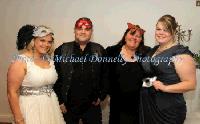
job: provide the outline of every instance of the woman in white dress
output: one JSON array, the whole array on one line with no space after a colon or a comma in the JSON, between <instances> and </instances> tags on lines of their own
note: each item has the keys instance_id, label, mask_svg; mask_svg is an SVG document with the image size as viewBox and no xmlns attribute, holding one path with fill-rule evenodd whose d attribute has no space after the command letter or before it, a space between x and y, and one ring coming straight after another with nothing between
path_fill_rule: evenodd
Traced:
<instances>
[{"instance_id":1,"label":"woman in white dress","mask_svg":"<svg viewBox=\"0 0 200 124\"><path fill-rule=\"evenodd\" d=\"M53 41L54 43L53 33L51 29L45 26L38 26L38 27L30 25L25 25L19 30L17 38L17 46L18 50L23 52L20 55L16 56L14 61L11 64L8 70L7 79L7 85L8 91L7 89L9 103L14 117L15 124L65 124L58 102L57 97L52 88L53 85L57 79L57 75L56 71L54 67L53 60L51 60L49 56L52 51Z\"/></svg>"}]
</instances>

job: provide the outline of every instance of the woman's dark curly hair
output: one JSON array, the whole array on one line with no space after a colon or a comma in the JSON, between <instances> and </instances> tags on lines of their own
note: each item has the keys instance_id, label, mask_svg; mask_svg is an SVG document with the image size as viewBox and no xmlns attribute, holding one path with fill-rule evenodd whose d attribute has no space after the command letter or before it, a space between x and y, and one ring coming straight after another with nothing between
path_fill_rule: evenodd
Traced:
<instances>
[{"instance_id":1,"label":"woman's dark curly hair","mask_svg":"<svg viewBox=\"0 0 200 124\"><path fill-rule=\"evenodd\" d=\"M127 29L124 34L122 38L118 43L119 46L122 46L126 44L125 38L128 33L131 29ZM139 45L137 49L137 51L142 52L142 50L144 46L144 34L142 34L142 40ZM130 33L132 34L130 35L133 35L137 32L135 31ZM139 27L139 26L138 25L138 27Z\"/></svg>"},{"instance_id":2,"label":"woman's dark curly hair","mask_svg":"<svg viewBox=\"0 0 200 124\"><path fill-rule=\"evenodd\" d=\"M124 46L122 45L126 44L125 39L126 36L131 29L127 29L124 34L122 38L118 43L118 45ZM142 33L142 40L140 44L144 44L144 35ZM130 33L132 34L130 35L133 35L137 32L135 31Z\"/></svg>"},{"instance_id":3,"label":"woman's dark curly hair","mask_svg":"<svg viewBox=\"0 0 200 124\"><path fill-rule=\"evenodd\" d=\"M20 28L17 36L17 40L16 45L17 45L17 49L20 50L27 48L27 47L30 43L33 38L34 38L33 33L35 27L32 25L28 25L30 24L26 25L25 25Z\"/></svg>"},{"instance_id":4,"label":"woman's dark curly hair","mask_svg":"<svg viewBox=\"0 0 200 124\"><path fill-rule=\"evenodd\" d=\"M139 45L136 51L136 54L140 55L138 54L144 55L149 52L151 48L147 46L144 45L144 34L142 34L142 40ZM117 45L121 47L126 44L125 38L128 33L131 29L127 29L124 34L122 38L118 43ZM135 31L130 33L132 34L130 35L133 35L137 32ZM139 27L138 24L137 26Z\"/></svg>"}]
</instances>

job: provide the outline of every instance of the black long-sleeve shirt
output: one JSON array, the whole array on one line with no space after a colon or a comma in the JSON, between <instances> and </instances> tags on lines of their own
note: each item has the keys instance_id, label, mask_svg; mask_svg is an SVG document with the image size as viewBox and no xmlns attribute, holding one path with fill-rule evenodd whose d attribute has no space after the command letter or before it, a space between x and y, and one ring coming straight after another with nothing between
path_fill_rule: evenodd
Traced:
<instances>
[{"instance_id":1,"label":"black long-sleeve shirt","mask_svg":"<svg viewBox=\"0 0 200 124\"><path fill-rule=\"evenodd\" d=\"M102 100L104 99L107 94L108 86L107 78L106 69L105 63L100 63L98 62L96 63L89 61L89 57L90 59L91 55L94 55L99 49L102 56L103 55L105 51L100 45L92 42L87 43L86 47L83 51L80 49L80 45L77 42L73 41L75 42L71 42L73 47L72 53L69 55L71 55L72 65L73 71L69 69L64 67L64 68L60 66L61 64L62 63L58 62L55 61L55 64L56 70L58 74L58 79L55 85L54 84L54 89L56 93L58 96L60 104L67 100L70 104L74 104L84 102L88 100L91 101L89 102L94 101L98 98ZM66 94L67 93L63 93L62 88L66 85L67 81L69 81L62 72L63 68L64 69L68 72L72 73L71 77L69 77L71 82L70 84L70 88L67 94L67 98L61 94ZM62 45L55 50L55 55L62 56L62 47L63 45L67 45L67 43ZM82 61L75 61L79 59L77 58L83 58Z\"/></svg>"},{"instance_id":2,"label":"black long-sleeve shirt","mask_svg":"<svg viewBox=\"0 0 200 124\"><path fill-rule=\"evenodd\" d=\"M93 86L93 81L95 81L91 78L94 78L90 75L92 75L92 67L91 63L90 63L87 58L87 61L83 62L75 62L72 64L73 66L74 71L72 77L71 90L71 94L70 94L72 98L80 100L85 99L91 96L94 91L92 90L95 90ZM73 51L74 57L80 58L81 57L85 58L86 57L90 57L91 53L91 47L90 43L88 43L83 51L80 48L79 44L75 42Z\"/></svg>"}]
</instances>

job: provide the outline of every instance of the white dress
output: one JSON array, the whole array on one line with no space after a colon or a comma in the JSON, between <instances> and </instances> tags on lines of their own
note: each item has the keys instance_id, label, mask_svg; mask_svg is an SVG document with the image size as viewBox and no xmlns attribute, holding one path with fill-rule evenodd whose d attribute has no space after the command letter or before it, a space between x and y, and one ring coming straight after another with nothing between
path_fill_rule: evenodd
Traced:
<instances>
[{"instance_id":1,"label":"white dress","mask_svg":"<svg viewBox=\"0 0 200 124\"><path fill-rule=\"evenodd\" d=\"M22 95L22 93L19 97L19 102L21 111L24 117L25 121L26 124L65 124L65 122L59 106L58 99L54 91L52 91L49 96L49 94L30 95ZM35 64L31 59L32 58L27 57L24 55L18 55L26 61L27 67L27 69L26 74L22 83L22 87L29 87L34 88L43 87L48 85L52 85L56 82L57 78L57 74L52 60L48 61L50 62L50 68L42 68Z\"/></svg>"}]
</instances>

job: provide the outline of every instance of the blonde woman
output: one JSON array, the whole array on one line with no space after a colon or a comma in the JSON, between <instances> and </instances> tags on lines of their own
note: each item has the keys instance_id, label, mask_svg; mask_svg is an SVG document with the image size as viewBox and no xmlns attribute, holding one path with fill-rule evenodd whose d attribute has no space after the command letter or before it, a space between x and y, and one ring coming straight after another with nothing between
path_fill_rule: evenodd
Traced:
<instances>
[{"instance_id":1,"label":"blonde woman","mask_svg":"<svg viewBox=\"0 0 200 124\"><path fill-rule=\"evenodd\" d=\"M21 27L18 33L17 40L17 46L18 50L22 51L22 53L16 57L14 61L11 64L8 70L7 79L7 88L8 98L13 115L15 124L65 124L64 120L61 113L58 102L57 97L52 88L53 85L57 79L57 74L53 62L49 57L48 54L50 54L54 42L53 33L51 29L45 26L38 26L38 27L30 25L26 25Z\"/></svg>"},{"instance_id":2,"label":"blonde woman","mask_svg":"<svg viewBox=\"0 0 200 124\"><path fill-rule=\"evenodd\" d=\"M195 63L192 57L192 53L188 48L181 45L176 44L175 39L177 23L174 17L170 15L163 15L158 21L156 25L155 34L155 38L159 45L155 46L151 52L149 53L150 61L146 62L143 62L143 66L146 72L149 73L149 76L156 76L157 80L153 81L152 87L143 87L141 92L140 113L140 123L143 124L183 124L186 116L186 103L182 94L190 90L194 90L196 85L196 72Z\"/></svg>"}]
</instances>

